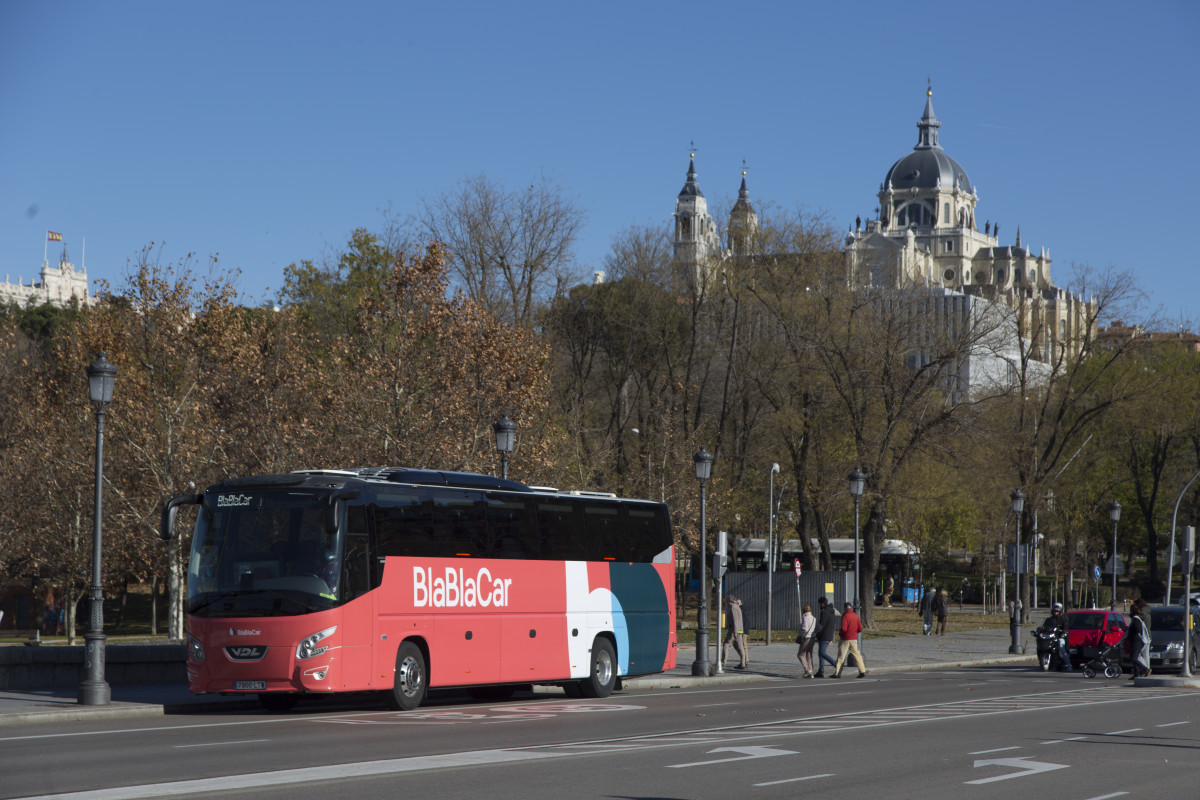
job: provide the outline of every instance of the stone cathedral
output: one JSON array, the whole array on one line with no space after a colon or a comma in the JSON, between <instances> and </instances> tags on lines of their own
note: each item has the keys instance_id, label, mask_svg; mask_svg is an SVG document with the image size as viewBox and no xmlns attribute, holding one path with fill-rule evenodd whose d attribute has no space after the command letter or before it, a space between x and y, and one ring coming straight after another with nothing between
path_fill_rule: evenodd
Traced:
<instances>
[{"instance_id":1,"label":"stone cathedral","mask_svg":"<svg viewBox=\"0 0 1200 800\"><path fill-rule=\"evenodd\" d=\"M1025 331L1038 331L1032 357L1046 363L1060 353L1077 354L1081 334L1095 321L1086 301L1055 285L1051 276L1051 261L1045 248L1037 252L1022 243L1019 228L1012 245L1000 245L999 226L985 220L982 233L977 223L978 194L965 169L943 150L929 89L914 149L895 162L887 171L878 191L878 219L854 222L844 240L843 257L849 284L898 288L927 287L956 315L974 314L993 304L1021 310ZM722 247L697 179L693 154L685 184L676 201L673 243L677 265L696 274L734 254L754 255L745 251L758 221L749 199L744 171L737 201L730 213L726 246ZM994 380L1000 377L994 365L983 370ZM965 378L970 385L980 378L979 374Z\"/></svg>"}]
</instances>

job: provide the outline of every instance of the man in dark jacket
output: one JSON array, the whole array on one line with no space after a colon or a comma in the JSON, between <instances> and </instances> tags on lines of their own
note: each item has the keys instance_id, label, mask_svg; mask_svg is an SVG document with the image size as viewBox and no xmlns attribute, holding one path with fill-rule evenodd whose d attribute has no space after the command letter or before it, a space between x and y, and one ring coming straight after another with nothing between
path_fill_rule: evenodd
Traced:
<instances>
[{"instance_id":1,"label":"man in dark jacket","mask_svg":"<svg viewBox=\"0 0 1200 800\"><path fill-rule=\"evenodd\" d=\"M813 677L824 678L824 664L828 663L836 668L836 659L829 655L828 648L838 630L835 610L827 601L825 597L818 598L819 612L816 629L816 635L819 651L817 663L819 668Z\"/></svg>"}]
</instances>

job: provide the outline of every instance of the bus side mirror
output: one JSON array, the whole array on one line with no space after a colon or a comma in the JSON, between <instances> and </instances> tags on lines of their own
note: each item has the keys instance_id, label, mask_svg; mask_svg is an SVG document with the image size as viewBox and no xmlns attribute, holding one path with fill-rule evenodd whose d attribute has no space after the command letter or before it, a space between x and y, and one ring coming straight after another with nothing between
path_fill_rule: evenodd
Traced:
<instances>
[{"instance_id":1,"label":"bus side mirror","mask_svg":"<svg viewBox=\"0 0 1200 800\"><path fill-rule=\"evenodd\" d=\"M170 541L173 535L173 529L178 507L182 505L191 505L200 504L203 495L197 494L184 494L176 497L169 501L163 509L159 534L161 539L165 541Z\"/></svg>"},{"instance_id":2,"label":"bus side mirror","mask_svg":"<svg viewBox=\"0 0 1200 800\"><path fill-rule=\"evenodd\" d=\"M335 533L337 529L338 517L338 502L355 499L361 496L361 492L357 490L351 490L336 493L330 496L328 504L323 515L323 523L325 531L330 534Z\"/></svg>"}]
</instances>

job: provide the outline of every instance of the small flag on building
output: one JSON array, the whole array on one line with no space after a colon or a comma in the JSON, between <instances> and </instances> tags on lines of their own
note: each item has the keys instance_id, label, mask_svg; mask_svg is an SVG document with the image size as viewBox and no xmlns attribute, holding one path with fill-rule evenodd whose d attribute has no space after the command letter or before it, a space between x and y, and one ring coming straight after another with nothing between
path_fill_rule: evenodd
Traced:
<instances>
[{"instance_id":1,"label":"small flag on building","mask_svg":"<svg viewBox=\"0 0 1200 800\"><path fill-rule=\"evenodd\" d=\"M62 234L50 231L47 232L48 241L62 241Z\"/></svg>"}]
</instances>

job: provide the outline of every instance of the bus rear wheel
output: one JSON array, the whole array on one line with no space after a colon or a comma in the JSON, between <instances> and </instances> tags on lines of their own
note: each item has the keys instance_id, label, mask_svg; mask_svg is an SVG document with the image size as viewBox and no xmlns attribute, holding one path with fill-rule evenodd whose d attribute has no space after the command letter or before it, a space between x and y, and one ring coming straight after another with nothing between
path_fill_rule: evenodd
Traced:
<instances>
[{"instance_id":1,"label":"bus rear wheel","mask_svg":"<svg viewBox=\"0 0 1200 800\"><path fill-rule=\"evenodd\" d=\"M408 711L415 710L423 702L427 688L427 669L424 655L418 646L411 642L407 641L401 644L398 650L393 688L388 695L388 705L395 710Z\"/></svg>"},{"instance_id":2,"label":"bus rear wheel","mask_svg":"<svg viewBox=\"0 0 1200 800\"><path fill-rule=\"evenodd\" d=\"M615 686L617 678L617 666L615 650L611 642L605 638L597 638L593 644L589 677L578 684L584 696L588 698L605 698L611 694Z\"/></svg>"}]
</instances>

